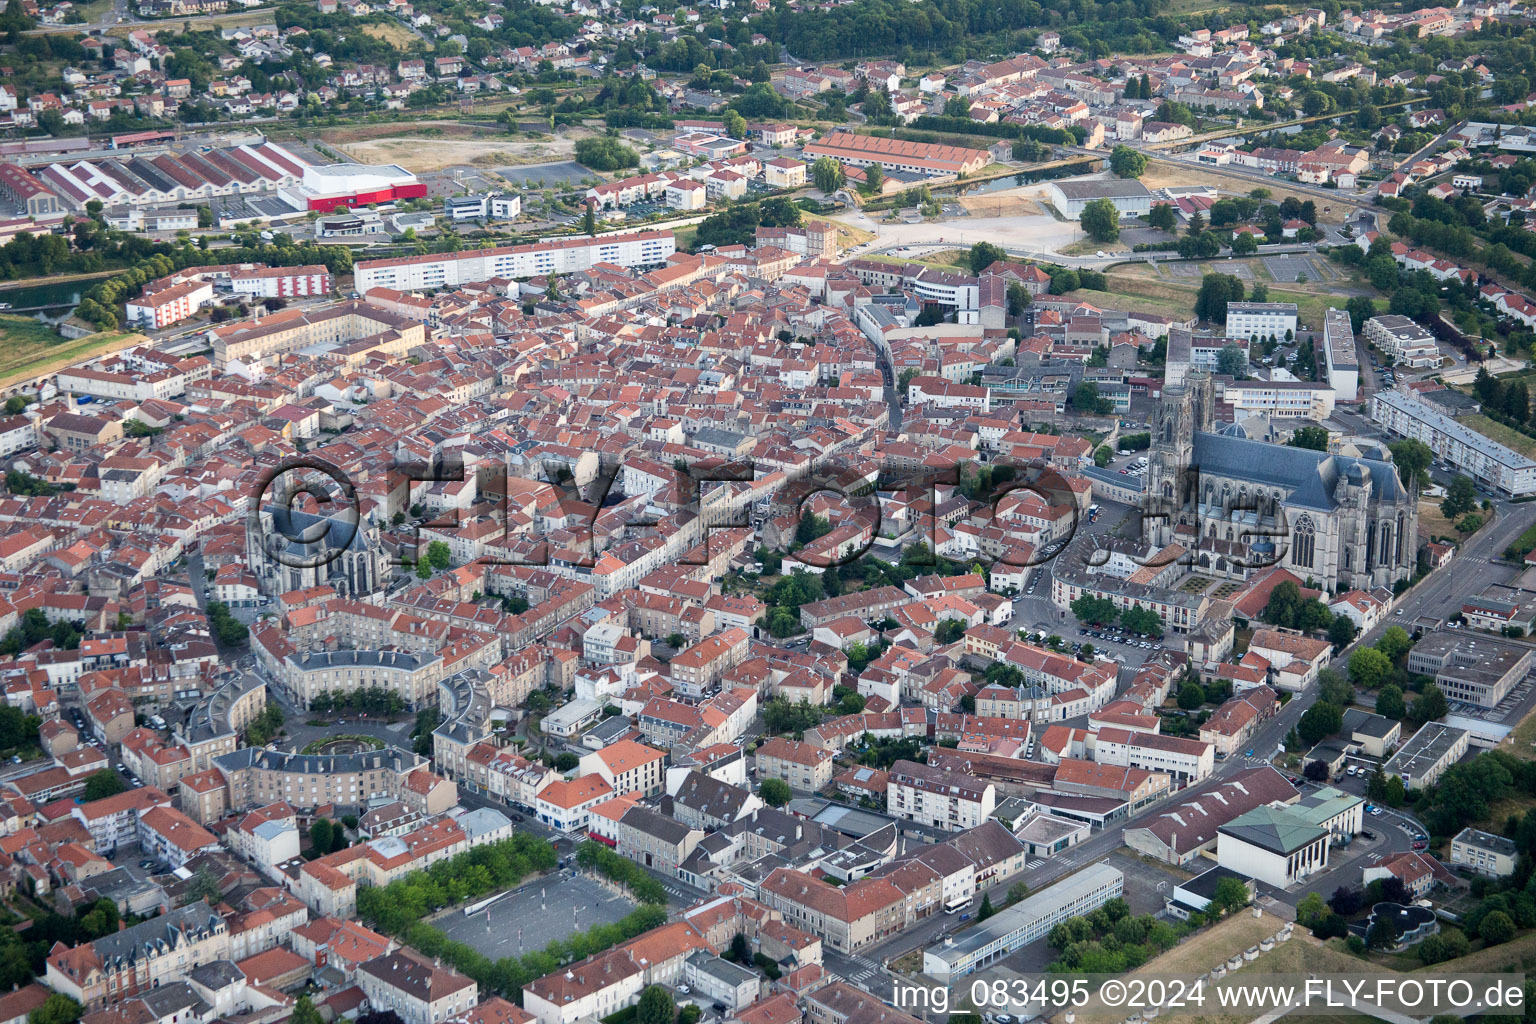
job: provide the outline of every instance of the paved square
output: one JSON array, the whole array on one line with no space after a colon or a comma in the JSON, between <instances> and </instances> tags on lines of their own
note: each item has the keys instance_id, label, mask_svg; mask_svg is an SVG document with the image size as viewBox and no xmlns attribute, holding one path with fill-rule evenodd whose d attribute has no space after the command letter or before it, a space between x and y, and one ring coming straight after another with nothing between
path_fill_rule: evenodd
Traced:
<instances>
[{"instance_id":1,"label":"paved square","mask_svg":"<svg viewBox=\"0 0 1536 1024\"><path fill-rule=\"evenodd\" d=\"M565 938L599 924L617 922L637 906L589 877L579 875L568 878L556 874L531 882L507 894L483 910L467 917L458 909L432 922L452 940L467 944L488 957L497 959L545 948L552 941Z\"/></svg>"},{"instance_id":2,"label":"paved square","mask_svg":"<svg viewBox=\"0 0 1536 1024\"><path fill-rule=\"evenodd\" d=\"M1212 263L1212 272L1226 274L1236 277L1241 280L1252 280L1255 276L1252 268L1247 262L1231 261Z\"/></svg>"},{"instance_id":3,"label":"paved square","mask_svg":"<svg viewBox=\"0 0 1536 1024\"><path fill-rule=\"evenodd\" d=\"M1320 277L1307 257L1271 256L1262 260L1276 283L1294 283L1299 274L1305 274L1308 280L1315 281Z\"/></svg>"},{"instance_id":4,"label":"paved square","mask_svg":"<svg viewBox=\"0 0 1536 1024\"><path fill-rule=\"evenodd\" d=\"M537 187L544 186L555 186L575 184L593 174L580 164L568 161L563 162L514 166L494 168L493 170L508 181L516 184L531 183Z\"/></svg>"},{"instance_id":5,"label":"paved square","mask_svg":"<svg viewBox=\"0 0 1536 1024\"><path fill-rule=\"evenodd\" d=\"M1171 276L1191 278L1202 276L1199 264L1193 263L1171 262L1162 265L1165 270L1169 272Z\"/></svg>"}]
</instances>

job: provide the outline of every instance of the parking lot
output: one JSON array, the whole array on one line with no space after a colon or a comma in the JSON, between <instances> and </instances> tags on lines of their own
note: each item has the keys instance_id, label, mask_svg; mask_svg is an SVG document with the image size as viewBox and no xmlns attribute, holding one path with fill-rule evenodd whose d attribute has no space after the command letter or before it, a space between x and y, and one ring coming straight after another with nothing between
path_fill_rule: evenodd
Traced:
<instances>
[{"instance_id":1,"label":"parking lot","mask_svg":"<svg viewBox=\"0 0 1536 1024\"><path fill-rule=\"evenodd\" d=\"M593 172L573 161L525 165L492 168L494 172L509 182L519 185L528 183L537 187L579 184L582 180L593 176Z\"/></svg>"},{"instance_id":2,"label":"parking lot","mask_svg":"<svg viewBox=\"0 0 1536 1024\"><path fill-rule=\"evenodd\" d=\"M446 913L432 922L451 939L471 946L488 957L495 958L518 955L547 947L549 943L601 924L618 922L637 906L624 897L615 894L594 879L578 874L565 877L563 873L540 878L506 894L488 907L467 917L461 909Z\"/></svg>"},{"instance_id":3,"label":"parking lot","mask_svg":"<svg viewBox=\"0 0 1536 1024\"><path fill-rule=\"evenodd\" d=\"M1315 282L1328 279L1312 257L1301 255L1299 256L1268 256L1263 258L1263 264L1277 283L1295 283L1299 275L1304 275L1306 280Z\"/></svg>"}]
</instances>

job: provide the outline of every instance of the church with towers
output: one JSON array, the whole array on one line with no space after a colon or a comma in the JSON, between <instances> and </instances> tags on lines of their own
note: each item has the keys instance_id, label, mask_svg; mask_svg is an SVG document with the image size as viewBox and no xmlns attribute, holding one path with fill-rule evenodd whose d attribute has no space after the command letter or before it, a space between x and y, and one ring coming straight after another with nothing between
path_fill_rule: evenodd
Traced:
<instances>
[{"instance_id":1,"label":"church with towers","mask_svg":"<svg viewBox=\"0 0 1536 1024\"><path fill-rule=\"evenodd\" d=\"M1402 484L1385 448L1354 457L1252 440L1239 432L1215 430L1215 390L1209 372L1192 371L1184 383L1165 387L1154 424L1146 497L1146 523L1150 539L1159 544L1178 544L1189 552L1191 571L1236 578L1275 564L1332 591L1386 587L1413 574L1418 554L1417 495Z\"/></svg>"}]
</instances>

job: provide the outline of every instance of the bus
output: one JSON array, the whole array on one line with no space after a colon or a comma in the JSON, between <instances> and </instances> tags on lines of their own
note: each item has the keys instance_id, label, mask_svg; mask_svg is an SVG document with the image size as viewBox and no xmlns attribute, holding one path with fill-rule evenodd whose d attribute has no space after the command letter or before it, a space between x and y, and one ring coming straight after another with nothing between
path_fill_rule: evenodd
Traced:
<instances>
[{"instance_id":1,"label":"bus","mask_svg":"<svg viewBox=\"0 0 1536 1024\"><path fill-rule=\"evenodd\" d=\"M953 915L962 911L968 910L974 902L974 897L958 897L946 902L945 909L945 913L949 915Z\"/></svg>"}]
</instances>

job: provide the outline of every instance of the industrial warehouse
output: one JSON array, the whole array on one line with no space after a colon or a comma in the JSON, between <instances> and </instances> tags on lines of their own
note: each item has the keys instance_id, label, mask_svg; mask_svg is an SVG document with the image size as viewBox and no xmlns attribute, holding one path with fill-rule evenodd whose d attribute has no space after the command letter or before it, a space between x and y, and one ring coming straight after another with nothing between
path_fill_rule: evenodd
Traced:
<instances>
[{"instance_id":1,"label":"industrial warehouse","mask_svg":"<svg viewBox=\"0 0 1536 1024\"><path fill-rule=\"evenodd\" d=\"M144 207L190 201L269 195L275 204L294 213L335 210L425 196L428 190L412 173L396 165L369 166L358 164L312 165L281 146L264 140L250 144L180 153L135 151L115 157L34 165L0 164L0 192L30 212L43 213L66 209L81 211L94 200L108 207Z\"/></svg>"}]
</instances>

